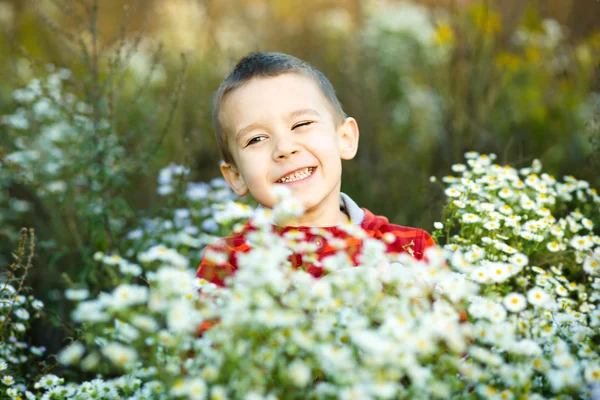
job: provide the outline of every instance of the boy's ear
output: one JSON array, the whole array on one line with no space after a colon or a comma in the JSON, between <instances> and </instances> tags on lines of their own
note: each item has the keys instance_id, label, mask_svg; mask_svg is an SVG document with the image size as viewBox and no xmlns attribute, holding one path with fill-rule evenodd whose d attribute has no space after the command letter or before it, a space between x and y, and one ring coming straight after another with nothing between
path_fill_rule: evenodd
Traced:
<instances>
[{"instance_id":1,"label":"boy's ear","mask_svg":"<svg viewBox=\"0 0 600 400\"><path fill-rule=\"evenodd\" d=\"M222 162L220 168L222 174L224 178L232 189L238 196L242 197L246 195L248 191L248 189L244 179L239 172L236 166L228 163Z\"/></svg>"},{"instance_id":2,"label":"boy's ear","mask_svg":"<svg viewBox=\"0 0 600 400\"><path fill-rule=\"evenodd\" d=\"M338 129L338 132L340 144L340 155L342 159L347 160L353 159L357 153L359 140L359 130L358 125L355 119L351 117L347 117Z\"/></svg>"}]
</instances>

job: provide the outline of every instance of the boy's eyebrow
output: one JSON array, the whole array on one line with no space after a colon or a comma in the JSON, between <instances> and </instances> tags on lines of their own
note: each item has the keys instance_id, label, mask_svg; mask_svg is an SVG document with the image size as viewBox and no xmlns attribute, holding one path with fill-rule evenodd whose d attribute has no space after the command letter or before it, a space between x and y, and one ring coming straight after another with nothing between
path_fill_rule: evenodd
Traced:
<instances>
[{"instance_id":1,"label":"boy's eyebrow","mask_svg":"<svg viewBox=\"0 0 600 400\"><path fill-rule=\"evenodd\" d=\"M313 115L320 117L319 112L313 109L308 108L297 110L292 112L288 115L287 120L291 120L300 116L308 114ZM259 123L253 123L238 131L235 138L236 142L240 139L245 135L250 132L258 128L264 127Z\"/></svg>"}]
</instances>

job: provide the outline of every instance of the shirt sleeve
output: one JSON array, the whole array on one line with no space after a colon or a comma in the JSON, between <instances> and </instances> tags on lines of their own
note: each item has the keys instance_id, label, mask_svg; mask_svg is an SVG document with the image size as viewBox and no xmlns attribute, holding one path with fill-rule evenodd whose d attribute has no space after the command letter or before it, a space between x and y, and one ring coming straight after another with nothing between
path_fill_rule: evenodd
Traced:
<instances>
[{"instance_id":1,"label":"shirt sleeve","mask_svg":"<svg viewBox=\"0 0 600 400\"><path fill-rule=\"evenodd\" d=\"M423 253L427 248L431 247L435 247L437 245L436 243L429 233L423 230L422 233L422 245Z\"/></svg>"},{"instance_id":2,"label":"shirt sleeve","mask_svg":"<svg viewBox=\"0 0 600 400\"><path fill-rule=\"evenodd\" d=\"M420 245L421 250L422 258L424 261L428 261L426 255L425 257L425 253L428 248L437 246L436 242L434 240L429 233L424 230L422 230L421 239L421 247Z\"/></svg>"},{"instance_id":3,"label":"shirt sleeve","mask_svg":"<svg viewBox=\"0 0 600 400\"><path fill-rule=\"evenodd\" d=\"M234 250L222 241L206 246L203 252L201 264L198 268L196 277L204 279L218 286L223 287L225 286L224 280L228 276L232 275L235 269L231 262L231 255Z\"/></svg>"}]
</instances>

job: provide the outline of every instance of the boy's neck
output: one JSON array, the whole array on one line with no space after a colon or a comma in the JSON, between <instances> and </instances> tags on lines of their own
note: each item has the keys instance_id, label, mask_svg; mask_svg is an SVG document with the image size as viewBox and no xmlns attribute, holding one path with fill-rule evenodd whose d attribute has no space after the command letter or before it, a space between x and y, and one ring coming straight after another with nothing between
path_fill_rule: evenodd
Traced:
<instances>
[{"instance_id":1,"label":"boy's neck","mask_svg":"<svg viewBox=\"0 0 600 400\"><path fill-rule=\"evenodd\" d=\"M340 191L338 186L337 190L333 190L321 203L311 208L306 210L302 216L287 223L286 226L297 227L303 226L306 227L331 227L339 225L346 224L351 222L350 216L341 210L340 209Z\"/></svg>"},{"instance_id":2,"label":"boy's neck","mask_svg":"<svg viewBox=\"0 0 600 400\"><path fill-rule=\"evenodd\" d=\"M294 227L298 227L302 226L307 227L320 227L322 228L335 226L350 223L350 217L345 213L338 208L337 212L327 215L315 215L305 214L300 218L293 220L289 221L286 226Z\"/></svg>"}]
</instances>

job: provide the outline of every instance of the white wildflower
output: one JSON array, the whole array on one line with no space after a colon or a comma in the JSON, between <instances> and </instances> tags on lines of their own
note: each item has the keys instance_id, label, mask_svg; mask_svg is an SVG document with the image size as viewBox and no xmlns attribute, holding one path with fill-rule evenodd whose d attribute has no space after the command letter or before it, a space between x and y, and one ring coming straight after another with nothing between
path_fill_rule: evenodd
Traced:
<instances>
[{"instance_id":1,"label":"white wildflower","mask_svg":"<svg viewBox=\"0 0 600 400\"><path fill-rule=\"evenodd\" d=\"M119 367L125 367L132 366L137 359L137 351L133 348L123 345L119 343L114 342L108 344L101 349L102 354L108 358L112 363Z\"/></svg>"},{"instance_id":2,"label":"white wildflower","mask_svg":"<svg viewBox=\"0 0 600 400\"><path fill-rule=\"evenodd\" d=\"M502 263L495 262L489 264L484 267L488 269L490 278L493 282L500 283L506 281L511 275L508 268L506 264Z\"/></svg>"},{"instance_id":3,"label":"white wildflower","mask_svg":"<svg viewBox=\"0 0 600 400\"><path fill-rule=\"evenodd\" d=\"M29 320L30 316L28 311L25 309L18 309L14 311L15 316L22 320Z\"/></svg>"},{"instance_id":4,"label":"white wildflower","mask_svg":"<svg viewBox=\"0 0 600 400\"><path fill-rule=\"evenodd\" d=\"M500 225L498 221L486 221L483 226L485 229L490 230L496 230L500 228Z\"/></svg>"},{"instance_id":5,"label":"white wildflower","mask_svg":"<svg viewBox=\"0 0 600 400\"><path fill-rule=\"evenodd\" d=\"M6 375L2 377L2 383L7 386L10 386L14 384L14 378L10 375Z\"/></svg>"},{"instance_id":6,"label":"white wildflower","mask_svg":"<svg viewBox=\"0 0 600 400\"><path fill-rule=\"evenodd\" d=\"M583 264L583 268L586 273L593 276L600 275L600 257L594 256L587 256Z\"/></svg>"},{"instance_id":7,"label":"white wildflower","mask_svg":"<svg viewBox=\"0 0 600 400\"><path fill-rule=\"evenodd\" d=\"M503 303L507 310L516 313L522 311L527 306L526 297L518 293L513 292L508 295L504 297Z\"/></svg>"},{"instance_id":8,"label":"white wildflower","mask_svg":"<svg viewBox=\"0 0 600 400\"><path fill-rule=\"evenodd\" d=\"M535 306L543 306L550 301L550 297L548 293L542 289L538 287L534 287L528 291L527 296L529 303Z\"/></svg>"},{"instance_id":9,"label":"white wildflower","mask_svg":"<svg viewBox=\"0 0 600 400\"><path fill-rule=\"evenodd\" d=\"M150 332L154 332L158 330L159 326L155 319L149 316L145 315L136 315L131 319L131 323L135 326L145 331Z\"/></svg>"},{"instance_id":10,"label":"white wildflower","mask_svg":"<svg viewBox=\"0 0 600 400\"><path fill-rule=\"evenodd\" d=\"M294 360L288 367L288 374L293 384L297 387L304 387L310 382L311 376L311 370L307 367L305 363L300 360Z\"/></svg>"},{"instance_id":11,"label":"white wildflower","mask_svg":"<svg viewBox=\"0 0 600 400\"><path fill-rule=\"evenodd\" d=\"M590 249L593 245L594 244L592 239L588 236L583 236L575 235L571 240L569 243L572 247L578 250L582 251Z\"/></svg>"},{"instance_id":12,"label":"white wildflower","mask_svg":"<svg viewBox=\"0 0 600 400\"><path fill-rule=\"evenodd\" d=\"M591 363L585 367L584 371L584 375L585 381L589 384L596 384L600 383L600 364L595 365Z\"/></svg>"},{"instance_id":13,"label":"white wildflower","mask_svg":"<svg viewBox=\"0 0 600 400\"><path fill-rule=\"evenodd\" d=\"M446 196L451 197L460 197L462 193L460 191L453 187L449 187L451 188L447 188L445 191Z\"/></svg>"},{"instance_id":14,"label":"white wildflower","mask_svg":"<svg viewBox=\"0 0 600 400\"><path fill-rule=\"evenodd\" d=\"M65 297L70 300L77 301L86 300L89 296L89 290L84 288L82 289L75 289L71 288L66 290L65 291Z\"/></svg>"},{"instance_id":15,"label":"white wildflower","mask_svg":"<svg viewBox=\"0 0 600 400\"><path fill-rule=\"evenodd\" d=\"M527 265L529 261L527 256L525 254L521 253L516 253L511 256L509 261L514 264L518 267L523 267Z\"/></svg>"},{"instance_id":16,"label":"white wildflower","mask_svg":"<svg viewBox=\"0 0 600 400\"><path fill-rule=\"evenodd\" d=\"M58 385L62 384L64 380L55 375L51 374L46 374L48 375L45 375L41 378L35 383L34 388L50 389Z\"/></svg>"},{"instance_id":17,"label":"white wildflower","mask_svg":"<svg viewBox=\"0 0 600 400\"><path fill-rule=\"evenodd\" d=\"M138 285L120 284L113 292L110 301L110 306L115 309L121 309L126 308L132 305L141 304L145 303L148 299L148 287Z\"/></svg>"},{"instance_id":18,"label":"white wildflower","mask_svg":"<svg viewBox=\"0 0 600 400\"><path fill-rule=\"evenodd\" d=\"M72 365L76 363L80 360L84 353L85 349L84 345L80 342L75 342L70 345L66 347L59 353L58 358L59 362L64 365Z\"/></svg>"},{"instance_id":19,"label":"white wildflower","mask_svg":"<svg viewBox=\"0 0 600 400\"><path fill-rule=\"evenodd\" d=\"M481 219L480 217L474 214L470 213L467 213L462 216L462 221L466 223L475 223L480 221Z\"/></svg>"}]
</instances>

